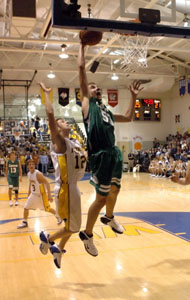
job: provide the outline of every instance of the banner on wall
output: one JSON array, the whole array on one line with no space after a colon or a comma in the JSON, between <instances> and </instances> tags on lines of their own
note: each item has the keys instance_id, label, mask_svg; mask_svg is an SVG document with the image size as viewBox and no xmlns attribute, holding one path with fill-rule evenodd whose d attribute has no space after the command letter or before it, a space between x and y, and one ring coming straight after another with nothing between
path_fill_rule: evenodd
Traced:
<instances>
[{"instance_id":1,"label":"banner on wall","mask_svg":"<svg viewBox=\"0 0 190 300\"><path fill-rule=\"evenodd\" d=\"M186 78L184 77L182 77L179 82L179 92L180 96L184 96L185 95L186 87Z\"/></svg>"},{"instance_id":2,"label":"banner on wall","mask_svg":"<svg viewBox=\"0 0 190 300\"><path fill-rule=\"evenodd\" d=\"M132 140L133 148L133 152L137 152L142 150L143 148L142 141L142 137L140 136L135 136L135 138L134 136Z\"/></svg>"},{"instance_id":3,"label":"banner on wall","mask_svg":"<svg viewBox=\"0 0 190 300\"><path fill-rule=\"evenodd\" d=\"M41 102L44 106L45 102L45 96L44 92L42 88L40 88L41 94ZM51 89L51 93L50 91L49 95L51 103L53 103L53 92Z\"/></svg>"},{"instance_id":4,"label":"banner on wall","mask_svg":"<svg viewBox=\"0 0 190 300\"><path fill-rule=\"evenodd\" d=\"M180 115L178 114L179 115L175 115L175 121L176 123L180 123Z\"/></svg>"},{"instance_id":5,"label":"banner on wall","mask_svg":"<svg viewBox=\"0 0 190 300\"><path fill-rule=\"evenodd\" d=\"M80 106L81 106L81 101L80 88L75 88L75 92L76 104Z\"/></svg>"},{"instance_id":6,"label":"banner on wall","mask_svg":"<svg viewBox=\"0 0 190 300\"><path fill-rule=\"evenodd\" d=\"M65 106L69 104L69 88L58 88L58 95L59 99L58 100L60 105Z\"/></svg>"},{"instance_id":7,"label":"banner on wall","mask_svg":"<svg viewBox=\"0 0 190 300\"><path fill-rule=\"evenodd\" d=\"M187 80L188 92L190 95L190 76Z\"/></svg>"},{"instance_id":8,"label":"banner on wall","mask_svg":"<svg viewBox=\"0 0 190 300\"><path fill-rule=\"evenodd\" d=\"M108 98L108 104L113 107L116 107L114 106L118 105L118 90L114 89L116 90L107 90Z\"/></svg>"}]
</instances>

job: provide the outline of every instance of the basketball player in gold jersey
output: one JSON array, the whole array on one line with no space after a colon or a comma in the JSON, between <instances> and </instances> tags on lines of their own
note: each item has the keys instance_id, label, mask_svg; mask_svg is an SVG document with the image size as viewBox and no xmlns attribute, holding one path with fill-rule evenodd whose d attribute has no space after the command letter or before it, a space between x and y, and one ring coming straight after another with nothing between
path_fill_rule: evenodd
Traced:
<instances>
[{"instance_id":1,"label":"basketball player in gold jersey","mask_svg":"<svg viewBox=\"0 0 190 300\"><path fill-rule=\"evenodd\" d=\"M64 119L59 119L55 120L54 113L49 94L52 90L50 88L46 88L44 84L39 83L45 94L45 104L46 112L49 122L51 137L51 155L55 171L55 187L54 191L58 209L58 213L62 220L64 220L65 224L64 228L51 235L45 231L40 232L40 238L41 242L40 247L42 254L47 254L48 248L54 257L54 262L58 269L61 267L61 262L62 254L66 252L64 248L67 242L73 233L80 231L81 221L81 209L80 192L77 186L77 181L83 177L86 164L86 157L84 151L83 151L79 142L69 140L69 134L71 127ZM55 245L54 241L61 238L59 245Z\"/></svg>"}]
</instances>

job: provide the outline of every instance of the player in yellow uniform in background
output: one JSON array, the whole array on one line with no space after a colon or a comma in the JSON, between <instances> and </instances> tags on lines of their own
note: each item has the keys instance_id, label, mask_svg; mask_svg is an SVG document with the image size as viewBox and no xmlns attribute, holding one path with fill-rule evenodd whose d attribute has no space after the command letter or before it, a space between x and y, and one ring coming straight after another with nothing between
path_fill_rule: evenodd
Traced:
<instances>
[{"instance_id":1,"label":"player in yellow uniform in background","mask_svg":"<svg viewBox=\"0 0 190 300\"><path fill-rule=\"evenodd\" d=\"M28 222L29 210L34 210L39 209L44 210L53 214L53 215L57 215L55 209L51 208L49 202L52 202L53 200L51 195L50 184L41 172L35 169L35 162L31 159L29 159L27 164L29 172L28 171L29 185L28 198L24 206L24 210L23 221L16 227L19 229L23 228L28 227ZM47 193L46 195L46 191L47 189Z\"/></svg>"}]
</instances>

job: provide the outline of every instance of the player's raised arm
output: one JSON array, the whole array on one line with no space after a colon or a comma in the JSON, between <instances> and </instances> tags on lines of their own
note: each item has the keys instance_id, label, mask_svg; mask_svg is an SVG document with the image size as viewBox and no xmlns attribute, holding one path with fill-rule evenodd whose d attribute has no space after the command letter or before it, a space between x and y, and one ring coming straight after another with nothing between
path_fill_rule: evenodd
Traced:
<instances>
[{"instance_id":1,"label":"player's raised arm","mask_svg":"<svg viewBox=\"0 0 190 300\"><path fill-rule=\"evenodd\" d=\"M135 105L137 96L139 92L144 88L142 87L141 86L141 82L135 80L129 87L129 88L131 95L130 102L128 107L125 113L126 114L114 114L114 118L115 122L130 122L132 121L135 109Z\"/></svg>"},{"instance_id":2,"label":"player's raised arm","mask_svg":"<svg viewBox=\"0 0 190 300\"><path fill-rule=\"evenodd\" d=\"M51 88L47 88L44 83L40 82L40 86L44 92L45 98L45 104L46 114L48 118L49 122L50 132L51 130L52 135L55 135L57 133L57 129L56 122L55 120L53 107L50 100L50 93L52 89Z\"/></svg>"},{"instance_id":3,"label":"player's raised arm","mask_svg":"<svg viewBox=\"0 0 190 300\"><path fill-rule=\"evenodd\" d=\"M50 100L50 96L51 88L47 88L44 84L44 83L41 82L39 83L44 92L45 96L45 105L46 113L48 118L50 130L52 143L57 145L59 149L65 147L65 143L63 138L60 138L60 136L56 120L55 119L54 112L52 104Z\"/></svg>"},{"instance_id":4,"label":"player's raised arm","mask_svg":"<svg viewBox=\"0 0 190 300\"><path fill-rule=\"evenodd\" d=\"M79 77L80 87L81 99L82 105L82 109L84 116L84 117L88 114L89 104L89 93L87 76L86 72L85 63L84 53L85 45L81 42L79 47L78 62Z\"/></svg>"}]
</instances>

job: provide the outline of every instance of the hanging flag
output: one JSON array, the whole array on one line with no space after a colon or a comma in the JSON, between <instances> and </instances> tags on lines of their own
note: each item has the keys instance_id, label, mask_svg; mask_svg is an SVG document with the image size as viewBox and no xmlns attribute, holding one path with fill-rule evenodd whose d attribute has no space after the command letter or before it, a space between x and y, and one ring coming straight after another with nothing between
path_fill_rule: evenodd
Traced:
<instances>
[{"instance_id":1,"label":"hanging flag","mask_svg":"<svg viewBox=\"0 0 190 300\"><path fill-rule=\"evenodd\" d=\"M75 88L75 92L76 104L80 106L81 106L81 101L80 88Z\"/></svg>"},{"instance_id":2,"label":"hanging flag","mask_svg":"<svg viewBox=\"0 0 190 300\"><path fill-rule=\"evenodd\" d=\"M190 76L187 80L188 88L188 92L190 95Z\"/></svg>"},{"instance_id":3,"label":"hanging flag","mask_svg":"<svg viewBox=\"0 0 190 300\"><path fill-rule=\"evenodd\" d=\"M108 96L108 103L110 106L115 107L118 103L118 90L107 90Z\"/></svg>"},{"instance_id":4,"label":"hanging flag","mask_svg":"<svg viewBox=\"0 0 190 300\"><path fill-rule=\"evenodd\" d=\"M41 92L41 102L44 106L45 102L45 96L44 92L42 88L40 88ZM50 100L52 104L53 102L53 90L51 90L51 92L49 94Z\"/></svg>"},{"instance_id":5,"label":"hanging flag","mask_svg":"<svg viewBox=\"0 0 190 300\"><path fill-rule=\"evenodd\" d=\"M63 106L65 106L69 104L69 88L58 88L59 104Z\"/></svg>"},{"instance_id":6,"label":"hanging flag","mask_svg":"<svg viewBox=\"0 0 190 300\"><path fill-rule=\"evenodd\" d=\"M185 89L186 82L186 78L184 77L182 77L179 82L179 86L180 84L179 89L179 93L181 97L181 95L184 96L185 94L186 87Z\"/></svg>"}]
</instances>

